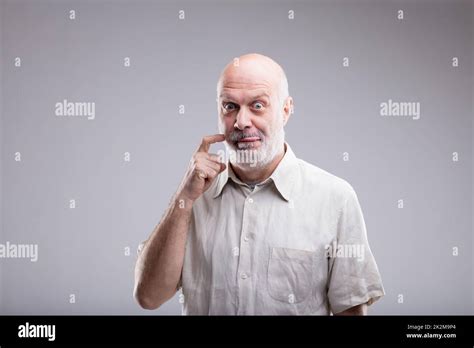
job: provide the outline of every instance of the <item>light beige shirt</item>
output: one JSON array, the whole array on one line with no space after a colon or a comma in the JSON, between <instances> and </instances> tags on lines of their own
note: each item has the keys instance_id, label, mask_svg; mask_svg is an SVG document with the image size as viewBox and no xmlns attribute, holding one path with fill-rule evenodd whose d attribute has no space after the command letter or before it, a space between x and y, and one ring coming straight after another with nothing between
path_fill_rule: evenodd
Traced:
<instances>
[{"instance_id":1,"label":"light beige shirt","mask_svg":"<svg viewBox=\"0 0 474 348\"><path fill-rule=\"evenodd\" d=\"M377 266L368 244L365 222L355 191L348 182L302 160L297 158L287 143L286 152L283 159L270 177L252 190L236 177L230 166L218 176L211 186L194 204L180 285L183 293L183 315L329 315L366 302L370 304L385 294Z\"/></svg>"}]
</instances>

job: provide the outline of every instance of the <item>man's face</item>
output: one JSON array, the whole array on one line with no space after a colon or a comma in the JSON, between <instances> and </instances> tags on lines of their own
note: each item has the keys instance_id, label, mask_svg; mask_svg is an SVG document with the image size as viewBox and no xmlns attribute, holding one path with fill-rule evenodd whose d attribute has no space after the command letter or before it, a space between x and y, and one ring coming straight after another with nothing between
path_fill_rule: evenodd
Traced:
<instances>
[{"instance_id":1,"label":"man's face","mask_svg":"<svg viewBox=\"0 0 474 348\"><path fill-rule=\"evenodd\" d=\"M225 75L220 86L218 97L219 121L219 131L225 134L227 149L235 151L254 151L257 159L256 168L261 167L269 163L284 147L284 125L283 106L278 91L278 81L268 80L252 74L230 73ZM245 163L235 163L240 167L249 167Z\"/></svg>"}]
</instances>

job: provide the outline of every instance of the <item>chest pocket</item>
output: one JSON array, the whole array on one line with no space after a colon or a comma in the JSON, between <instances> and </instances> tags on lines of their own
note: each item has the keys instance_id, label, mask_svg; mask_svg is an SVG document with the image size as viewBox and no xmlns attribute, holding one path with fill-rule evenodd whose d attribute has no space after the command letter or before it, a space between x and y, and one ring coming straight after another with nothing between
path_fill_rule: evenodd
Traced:
<instances>
[{"instance_id":1,"label":"chest pocket","mask_svg":"<svg viewBox=\"0 0 474 348\"><path fill-rule=\"evenodd\" d=\"M267 276L267 286L269 295L275 300L288 303L298 303L304 301L311 292L313 283L313 265L315 253L310 251L295 249L272 247L270 255Z\"/></svg>"}]
</instances>

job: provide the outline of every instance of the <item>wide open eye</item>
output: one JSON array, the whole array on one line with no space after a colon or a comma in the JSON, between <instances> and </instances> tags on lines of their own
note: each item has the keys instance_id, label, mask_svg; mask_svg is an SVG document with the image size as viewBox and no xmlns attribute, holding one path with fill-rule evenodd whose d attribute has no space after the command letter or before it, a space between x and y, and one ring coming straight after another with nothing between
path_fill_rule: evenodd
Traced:
<instances>
[{"instance_id":1,"label":"wide open eye","mask_svg":"<svg viewBox=\"0 0 474 348\"><path fill-rule=\"evenodd\" d=\"M236 105L233 103L232 103L228 102L230 103L225 103L223 104L223 108L227 111L232 111L236 109Z\"/></svg>"},{"instance_id":2,"label":"wide open eye","mask_svg":"<svg viewBox=\"0 0 474 348\"><path fill-rule=\"evenodd\" d=\"M259 102L255 102L253 105L254 108L258 110L263 109L264 107L263 103Z\"/></svg>"}]
</instances>

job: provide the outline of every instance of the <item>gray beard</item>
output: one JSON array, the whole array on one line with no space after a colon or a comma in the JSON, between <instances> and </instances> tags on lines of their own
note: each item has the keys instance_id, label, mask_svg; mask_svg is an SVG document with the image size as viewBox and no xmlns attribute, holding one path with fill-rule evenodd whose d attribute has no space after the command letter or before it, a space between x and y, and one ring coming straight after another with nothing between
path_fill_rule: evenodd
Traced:
<instances>
[{"instance_id":1,"label":"gray beard","mask_svg":"<svg viewBox=\"0 0 474 348\"><path fill-rule=\"evenodd\" d=\"M248 148L250 149L235 149L230 145L226 141L225 145L228 152L238 152L242 153L248 151L246 159L251 159L251 161L238 161L240 160L231 161L232 165L236 166L244 170L260 169L263 168L273 161L275 158L281 151L284 148L285 134L283 126L280 131L276 133L271 142L265 141L260 148L256 149Z\"/></svg>"}]
</instances>

